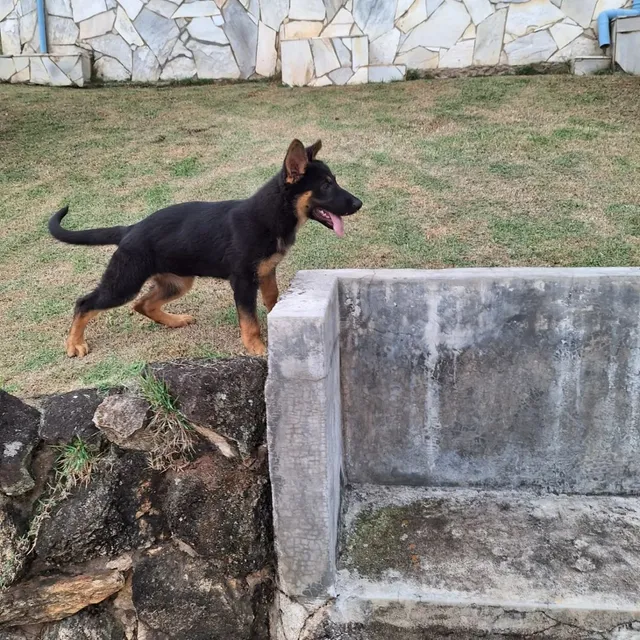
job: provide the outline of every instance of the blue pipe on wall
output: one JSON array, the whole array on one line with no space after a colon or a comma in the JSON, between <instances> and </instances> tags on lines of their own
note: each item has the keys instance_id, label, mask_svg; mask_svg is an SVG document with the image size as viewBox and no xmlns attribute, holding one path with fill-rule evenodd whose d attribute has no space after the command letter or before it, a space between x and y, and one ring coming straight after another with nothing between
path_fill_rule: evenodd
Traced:
<instances>
[{"instance_id":1,"label":"blue pipe on wall","mask_svg":"<svg viewBox=\"0 0 640 640\"><path fill-rule=\"evenodd\" d=\"M610 37L610 20L619 17L636 16L640 16L640 0L633 0L632 7L627 9L614 9L602 11L597 18L598 24L598 34L600 47L603 48L610 46L611 42Z\"/></svg>"},{"instance_id":2,"label":"blue pipe on wall","mask_svg":"<svg viewBox=\"0 0 640 640\"><path fill-rule=\"evenodd\" d=\"M38 23L39 37L40 53L47 53L46 19L44 0L37 0L37 17Z\"/></svg>"}]
</instances>

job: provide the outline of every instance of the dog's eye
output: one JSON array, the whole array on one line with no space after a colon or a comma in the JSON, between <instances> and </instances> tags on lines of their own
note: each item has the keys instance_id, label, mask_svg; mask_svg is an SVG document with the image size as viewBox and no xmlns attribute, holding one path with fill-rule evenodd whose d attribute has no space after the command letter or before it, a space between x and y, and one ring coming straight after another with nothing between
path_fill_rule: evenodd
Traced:
<instances>
[{"instance_id":1,"label":"dog's eye","mask_svg":"<svg viewBox=\"0 0 640 640\"><path fill-rule=\"evenodd\" d=\"M328 182L326 181L322 183L321 188L322 191L327 191L331 186L332 185Z\"/></svg>"}]
</instances>

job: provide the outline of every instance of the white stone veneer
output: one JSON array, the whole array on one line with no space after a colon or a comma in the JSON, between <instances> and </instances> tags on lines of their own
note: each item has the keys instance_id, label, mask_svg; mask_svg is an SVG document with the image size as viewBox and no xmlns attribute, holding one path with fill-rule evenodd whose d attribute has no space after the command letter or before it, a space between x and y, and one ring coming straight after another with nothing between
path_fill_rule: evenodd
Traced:
<instances>
[{"instance_id":1,"label":"white stone veneer","mask_svg":"<svg viewBox=\"0 0 640 640\"><path fill-rule=\"evenodd\" d=\"M269 77L282 69L284 78L304 79L313 85L397 79L407 70L563 61L599 53L594 30L594 20L602 9L626 5L624 0L206 0L46 0L49 53L55 56L90 54L96 76L105 80L150 82L193 78L232 79ZM39 53L35 0L0 0L0 41L4 57ZM359 36L367 37L367 65L347 64L344 49ZM32 75L16 68L9 78L15 82L30 81ZM307 43L285 44L285 42L307 39ZM10 63L2 63L5 77Z\"/></svg>"}]
</instances>

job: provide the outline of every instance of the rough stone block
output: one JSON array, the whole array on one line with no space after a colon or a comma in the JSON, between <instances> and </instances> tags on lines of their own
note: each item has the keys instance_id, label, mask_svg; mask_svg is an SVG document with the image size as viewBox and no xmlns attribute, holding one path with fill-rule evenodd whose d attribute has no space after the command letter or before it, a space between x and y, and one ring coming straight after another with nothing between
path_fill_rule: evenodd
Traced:
<instances>
[{"instance_id":1,"label":"rough stone block","mask_svg":"<svg viewBox=\"0 0 640 640\"><path fill-rule=\"evenodd\" d=\"M208 454L200 457L188 468L173 477L168 485L165 506L165 511L172 537L185 543L211 566L215 567L226 575L243 576L259 571L271 561L272 537L271 533L270 486L263 470L253 471L234 461L228 460L217 454Z\"/></svg>"},{"instance_id":2,"label":"rough stone block","mask_svg":"<svg viewBox=\"0 0 640 640\"><path fill-rule=\"evenodd\" d=\"M138 616L151 630L168 634L172 640L196 640L214 638L233 640L269 640L268 626L270 590L266 582L258 577L252 580L230 578L211 567L200 558L193 558L169 546L165 546L146 553L134 567L132 583L133 600Z\"/></svg>"},{"instance_id":3,"label":"rough stone block","mask_svg":"<svg viewBox=\"0 0 640 640\"><path fill-rule=\"evenodd\" d=\"M23 82L55 86L74 86L83 87L90 79L91 71L89 58L84 54L60 55L45 55L35 54L33 55L20 55L5 57L0 55L0 81Z\"/></svg>"},{"instance_id":4,"label":"rough stone block","mask_svg":"<svg viewBox=\"0 0 640 640\"><path fill-rule=\"evenodd\" d=\"M129 550L133 548L148 546L163 536L166 526L161 509L161 473L150 471L145 455L138 453L128 453L108 465L104 463L88 484L80 486L54 509L50 517L43 522L37 541L35 551L39 559L50 565L62 566L68 563L76 563Z\"/></svg>"},{"instance_id":5,"label":"rough stone block","mask_svg":"<svg viewBox=\"0 0 640 640\"><path fill-rule=\"evenodd\" d=\"M181 361L151 365L152 373L166 383L171 393L177 400L180 408L188 420L210 429L236 443L241 454L245 457L251 455L258 446L264 443L266 424L266 411L263 398L263 392L267 371L264 359L247 357L224 360Z\"/></svg>"},{"instance_id":6,"label":"rough stone block","mask_svg":"<svg viewBox=\"0 0 640 640\"><path fill-rule=\"evenodd\" d=\"M63 576L57 575L40 576L18 584L0 594L0 628L39 624L63 619L90 605L99 603L110 597L124 586L124 578L121 572L86 567L86 571L81 574Z\"/></svg>"},{"instance_id":7,"label":"rough stone block","mask_svg":"<svg viewBox=\"0 0 640 640\"><path fill-rule=\"evenodd\" d=\"M34 408L24 403L19 399L0 389L0 488L6 495L21 495L31 490L35 484L29 470L29 466L33 450L39 441L38 431L40 420L40 413Z\"/></svg>"},{"instance_id":8,"label":"rough stone block","mask_svg":"<svg viewBox=\"0 0 640 640\"><path fill-rule=\"evenodd\" d=\"M40 640L122 640L126 639L125 631L122 626L104 606L97 605L87 608L75 615L45 627Z\"/></svg>"},{"instance_id":9,"label":"rough stone block","mask_svg":"<svg viewBox=\"0 0 640 640\"><path fill-rule=\"evenodd\" d=\"M150 405L145 399L127 395L114 395L105 398L96 409L93 419L94 424L111 442L124 449L148 451L153 447L154 442L152 434L146 428L151 417Z\"/></svg>"},{"instance_id":10,"label":"rough stone block","mask_svg":"<svg viewBox=\"0 0 640 640\"><path fill-rule=\"evenodd\" d=\"M70 442L77 437L87 441L93 438L99 433L93 423L93 416L97 408L104 399L96 389L80 389L67 393L45 397L40 400L40 405L43 413L39 432L41 439L50 444L61 444Z\"/></svg>"}]
</instances>

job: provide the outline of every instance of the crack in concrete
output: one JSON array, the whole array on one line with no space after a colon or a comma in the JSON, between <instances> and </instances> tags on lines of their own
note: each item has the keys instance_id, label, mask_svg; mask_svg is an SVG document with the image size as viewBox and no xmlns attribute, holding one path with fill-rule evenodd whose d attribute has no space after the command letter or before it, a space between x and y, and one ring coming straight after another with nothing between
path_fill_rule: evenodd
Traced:
<instances>
[{"instance_id":1,"label":"crack in concrete","mask_svg":"<svg viewBox=\"0 0 640 640\"><path fill-rule=\"evenodd\" d=\"M298 624L296 629L288 629L284 617L285 612L281 603L279 603L278 610L279 625L285 640L304 640L309 638L311 633L315 631L320 623L324 620L325 614L336 601L335 597L329 598L324 601L313 606L311 612L308 605L301 604L297 599L293 598L277 587L276 590L279 595L289 606L293 605L305 611L307 615ZM288 631L294 632L292 637Z\"/></svg>"},{"instance_id":2,"label":"crack in concrete","mask_svg":"<svg viewBox=\"0 0 640 640\"><path fill-rule=\"evenodd\" d=\"M581 626L571 622L558 620L545 611L540 611L540 613L551 621L555 622L555 626L563 625L567 627L576 629L580 631L593 634L597 634L602 640L607 640L610 638L610 634L618 630L626 628L631 628L632 624L637 624L638 620L634 619L624 622L619 623L608 629L603 630L586 627Z\"/></svg>"},{"instance_id":3,"label":"crack in concrete","mask_svg":"<svg viewBox=\"0 0 640 640\"><path fill-rule=\"evenodd\" d=\"M547 611L540 609L525 611L514 609L503 609L495 616L492 627L497 625L505 616L518 616L539 614L548 620L549 624L533 631L517 631L517 637L524 639L544 638L548 632L563 627L570 629L574 629L582 634L589 634L589 638L598 638L602 640L611 640L613 633L625 629L632 630L635 625L640 625L640 620L634 618L623 622L618 623L607 629L598 629L579 625L573 622L557 619ZM289 596L281 590L277 589L278 593L289 603L307 611L307 615L301 620L291 636L284 627L283 608L279 607L280 623L284 633L284 640L309 640L322 622L327 619L327 614L336 601L335 597L329 598L323 602L313 606L312 610ZM489 630L479 630L467 629L473 638L504 637L514 638L515 630L498 630L493 628ZM438 628L439 636L455 638L459 636L460 629L448 629Z\"/></svg>"},{"instance_id":4,"label":"crack in concrete","mask_svg":"<svg viewBox=\"0 0 640 640\"><path fill-rule=\"evenodd\" d=\"M321 605L307 617L299 634L298 640L306 640L311 632L315 631L318 625L321 623L325 616L324 615L335 601L335 598L331 598Z\"/></svg>"}]
</instances>

